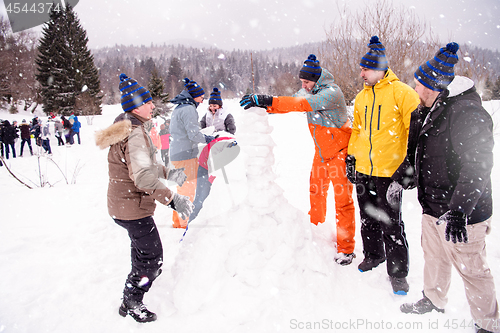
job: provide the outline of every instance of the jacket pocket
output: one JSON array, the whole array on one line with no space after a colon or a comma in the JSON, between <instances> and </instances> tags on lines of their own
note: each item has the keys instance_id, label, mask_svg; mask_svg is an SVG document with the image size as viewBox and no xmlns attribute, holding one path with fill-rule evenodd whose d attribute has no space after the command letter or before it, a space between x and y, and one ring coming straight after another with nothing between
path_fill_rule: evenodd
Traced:
<instances>
[{"instance_id":1,"label":"jacket pocket","mask_svg":"<svg viewBox=\"0 0 500 333\"><path fill-rule=\"evenodd\" d=\"M140 199L139 207L142 209L150 211L155 209L155 204L154 200L151 196L147 195L142 195Z\"/></svg>"}]
</instances>

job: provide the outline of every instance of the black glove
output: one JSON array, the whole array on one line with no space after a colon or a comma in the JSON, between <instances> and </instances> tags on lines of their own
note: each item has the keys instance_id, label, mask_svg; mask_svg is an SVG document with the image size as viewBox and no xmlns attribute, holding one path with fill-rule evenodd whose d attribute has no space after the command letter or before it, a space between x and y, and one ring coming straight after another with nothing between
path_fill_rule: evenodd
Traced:
<instances>
[{"instance_id":1,"label":"black glove","mask_svg":"<svg viewBox=\"0 0 500 333\"><path fill-rule=\"evenodd\" d=\"M174 193L174 196L169 205L173 209L180 215L183 220L187 219L192 212L194 208L194 204L190 201L189 197L181 195Z\"/></svg>"},{"instance_id":2,"label":"black glove","mask_svg":"<svg viewBox=\"0 0 500 333\"><path fill-rule=\"evenodd\" d=\"M273 96L265 95L260 95L251 94L247 95L244 95L242 99L240 101L240 106L244 107L245 110L250 108L253 107L257 107L266 108L272 106L273 100Z\"/></svg>"},{"instance_id":3,"label":"black glove","mask_svg":"<svg viewBox=\"0 0 500 333\"><path fill-rule=\"evenodd\" d=\"M205 135L205 139L207 144L208 144L216 138L214 137L209 135Z\"/></svg>"},{"instance_id":4,"label":"black glove","mask_svg":"<svg viewBox=\"0 0 500 333\"><path fill-rule=\"evenodd\" d=\"M467 243L468 241L467 231L466 227L467 223L467 215L461 212L453 210L449 210L438 219L436 223L438 225L444 222L447 223L445 231L445 237L446 241L449 241L451 236L452 243L461 242Z\"/></svg>"},{"instance_id":5,"label":"black glove","mask_svg":"<svg viewBox=\"0 0 500 333\"><path fill-rule=\"evenodd\" d=\"M401 201L403 186L398 183L399 182L393 181L389 186L387 191L386 194L386 198L388 202L391 206L398 206Z\"/></svg>"},{"instance_id":6,"label":"black glove","mask_svg":"<svg viewBox=\"0 0 500 333\"><path fill-rule=\"evenodd\" d=\"M346 164L346 174L348 179L352 184L356 184L356 173L355 169L356 161L355 157L352 155L347 155L347 156L345 160Z\"/></svg>"},{"instance_id":7,"label":"black glove","mask_svg":"<svg viewBox=\"0 0 500 333\"><path fill-rule=\"evenodd\" d=\"M166 179L174 182L177 183L178 186L182 186L186 180L187 178L187 176L184 171L186 169L184 168L180 168L178 169L174 169L170 170L168 175Z\"/></svg>"}]
</instances>

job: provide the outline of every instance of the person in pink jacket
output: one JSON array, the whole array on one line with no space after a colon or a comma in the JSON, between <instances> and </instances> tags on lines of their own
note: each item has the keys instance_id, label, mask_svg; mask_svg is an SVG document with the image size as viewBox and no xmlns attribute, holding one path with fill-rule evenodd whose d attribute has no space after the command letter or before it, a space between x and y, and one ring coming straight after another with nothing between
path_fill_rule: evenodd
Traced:
<instances>
[{"instance_id":1,"label":"person in pink jacket","mask_svg":"<svg viewBox=\"0 0 500 333\"><path fill-rule=\"evenodd\" d=\"M170 121L166 121L165 123L160 125L160 131L159 133L161 145L161 156L162 160L167 168L169 164L169 158L170 136L169 128L170 124Z\"/></svg>"}]
</instances>

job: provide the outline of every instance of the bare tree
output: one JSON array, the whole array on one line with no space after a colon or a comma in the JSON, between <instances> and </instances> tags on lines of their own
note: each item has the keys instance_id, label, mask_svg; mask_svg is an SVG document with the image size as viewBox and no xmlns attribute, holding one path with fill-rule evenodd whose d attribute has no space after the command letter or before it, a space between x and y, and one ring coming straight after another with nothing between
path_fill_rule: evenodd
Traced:
<instances>
[{"instance_id":1,"label":"bare tree","mask_svg":"<svg viewBox=\"0 0 500 333\"><path fill-rule=\"evenodd\" d=\"M374 0L370 6L365 6L354 12L350 11L346 6L337 8L341 18L325 30L327 38L322 45L319 53L322 64L331 71L335 78L336 82L342 90L348 103L354 99L356 95L362 88L362 81L359 76L359 63L361 58L368 50L367 44L372 36L377 35L385 47L390 67L401 80L406 83L411 83L415 68L435 53L438 45L438 40L433 34L429 25L417 17L413 11L402 6L396 7L388 0Z\"/></svg>"}]
</instances>

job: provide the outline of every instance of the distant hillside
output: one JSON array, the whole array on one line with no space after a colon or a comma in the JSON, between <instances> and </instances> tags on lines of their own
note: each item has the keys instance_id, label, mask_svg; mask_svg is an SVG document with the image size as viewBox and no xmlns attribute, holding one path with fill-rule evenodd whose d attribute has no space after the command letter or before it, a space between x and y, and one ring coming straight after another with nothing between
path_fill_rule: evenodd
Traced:
<instances>
[{"instance_id":1,"label":"distant hillside","mask_svg":"<svg viewBox=\"0 0 500 333\"><path fill-rule=\"evenodd\" d=\"M221 90L223 98L231 98L251 92L279 95L289 95L301 88L298 73L305 59L312 53L319 54L322 43L310 43L297 46L252 52L244 50L227 51L207 46L186 46L182 44L170 44L143 46L133 46L117 45L93 50L95 62L100 71L101 87L105 96L103 100L105 104L118 103L120 96L118 89L118 77L121 72L138 80L142 85L148 85L152 71L155 66L165 82L165 90L172 98L184 88L181 81L185 76L196 81L202 86L208 95L214 86ZM494 81L500 72L500 55L498 51L469 47L467 55L473 55L472 59L461 60L462 72L472 71L479 89L483 89L486 83L485 71L489 74L490 80ZM481 75L476 74L478 66L482 70ZM358 81L359 89L363 88L362 83Z\"/></svg>"}]
</instances>

